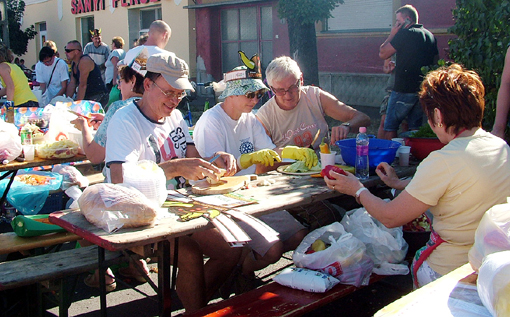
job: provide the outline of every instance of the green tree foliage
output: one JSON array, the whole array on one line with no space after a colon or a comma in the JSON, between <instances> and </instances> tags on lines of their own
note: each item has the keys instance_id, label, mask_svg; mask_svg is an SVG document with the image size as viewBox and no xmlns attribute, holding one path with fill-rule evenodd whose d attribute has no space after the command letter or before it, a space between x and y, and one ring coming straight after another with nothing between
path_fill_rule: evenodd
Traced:
<instances>
[{"instance_id":1,"label":"green tree foliage","mask_svg":"<svg viewBox=\"0 0 510 317\"><path fill-rule=\"evenodd\" d=\"M8 22L9 34L10 48L14 54L18 55L22 55L26 53L28 45L28 41L34 38L38 34L35 30L35 26L33 24L24 30L21 29L22 19L24 14L25 6L25 2L22 0L7 0L7 6ZM0 28L0 37L3 33Z\"/></svg>"},{"instance_id":2,"label":"green tree foliage","mask_svg":"<svg viewBox=\"0 0 510 317\"><path fill-rule=\"evenodd\" d=\"M344 3L344 0L280 0L278 10L280 18L284 18L287 20L290 45L290 54L298 63L304 75L305 84L313 84L319 86L318 67L317 44L315 29L315 23L331 17L331 11L337 6Z\"/></svg>"},{"instance_id":3,"label":"green tree foliage","mask_svg":"<svg viewBox=\"0 0 510 317\"><path fill-rule=\"evenodd\" d=\"M486 91L486 108L484 118L484 127L491 129L494 121L498 88L500 84L506 50L510 40L510 2L506 0L457 0L453 15L456 21L449 31L458 37L449 41L450 53L450 58L458 63L463 64L466 68L476 70L483 80Z\"/></svg>"}]
</instances>

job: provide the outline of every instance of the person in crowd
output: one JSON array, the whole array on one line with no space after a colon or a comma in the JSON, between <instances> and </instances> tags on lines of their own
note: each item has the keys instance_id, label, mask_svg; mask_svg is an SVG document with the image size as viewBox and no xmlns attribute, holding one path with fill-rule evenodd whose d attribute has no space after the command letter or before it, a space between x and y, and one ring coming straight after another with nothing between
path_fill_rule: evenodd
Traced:
<instances>
[{"instance_id":1,"label":"person in crowd","mask_svg":"<svg viewBox=\"0 0 510 317\"><path fill-rule=\"evenodd\" d=\"M266 77L270 88L275 95L259 109L256 115L258 120L263 124L267 133L277 147L283 147L289 145L293 145L301 147L307 147L311 145L317 151L322 139L328 136L329 130L325 115L344 123L331 128L331 144L347 137L350 132L357 133L357 129L362 126L369 126L370 118L365 114L345 104L329 93L317 87L303 85L303 75L297 63L289 57L283 56L272 60L266 70ZM311 144L319 128L321 133L313 145Z\"/></svg>"},{"instance_id":2,"label":"person in crowd","mask_svg":"<svg viewBox=\"0 0 510 317\"><path fill-rule=\"evenodd\" d=\"M501 75L501 80L500 87L498 91L497 101L496 108L496 114L494 124L491 133L501 138L505 139L505 130L509 122L508 118L510 106L510 46L509 46L506 53L505 58L505 62L502 74Z\"/></svg>"},{"instance_id":3,"label":"person in crowd","mask_svg":"<svg viewBox=\"0 0 510 317\"><path fill-rule=\"evenodd\" d=\"M171 36L171 29L169 25L165 22L161 20L156 20L151 23L145 44L141 44L131 49L126 53L125 58L126 60L133 61L135 57L139 55L143 48L147 48L149 56L159 53L163 53L168 52L165 48Z\"/></svg>"},{"instance_id":4,"label":"person in crowd","mask_svg":"<svg viewBox=\"0 0 510 317\"><path fill-rule=\"evenodd\" d=\"M112 49L105 64L106 66L106 70L105 74L106 80L106 87L109 93L112 87L117 85L118 70L117 65L119 61L124 59L125 53L123 49L124 41L122 37L114 37L112 40Z\"/></svg>"},{"instance_id":5,"label":"person in crowd","mask_svg":"<svg viewBox=\"0 0 510 317\"><path fill-rule=\"evenodd\" d=\"M143 85L144 77L139 73L128 66L120 66L119 77L120 75L119 86L121 93L123 99L112 103L108 109L104 118L99 114L95 114L91 120L96 120L101 122L95 135L92 134L92 127L89 126L89 120L79 117L71 122L82 132L83 144L83 150L89 161L94 164L99 164L103 162L105 158L105 149L107 137L107 129L110 120L117 111L125 106L142 97L143 93Z\"/></svg>"},{"instance_id":6,"label":"person in crowd","mask_svg":"<svg viewBox=\"0 0 510 317\"><path fill-rule=\"evenodd\" d=\"M125 55L124 60L130 62L123 62L124 65L132 66L132 64L141 54L144 47L147 51L147 57L159 53L166 53L175 54L169 52L164 49L168 42L170 38L171 34L171 30L168 24L161 20L156 20L151 23L147 37L147 39L144 45L140 44L129 50ZM119 96L114 94L114 91L111 92L108 104L110 104L115 101L118 100ZM143 64L139 66L143 68ZM146 62L147 61L143 61L142 64Z\"/></svg>"},{"instance_id":7,"label":"person in crowd","mask_svg":"<svg viewBox=\"0 0 510 317\"><path fill-rule=\"evenodd\" d=\"M40 86L42 93L41 105L47 105L55 96L62 96L66 93L68 80L69 80L68 68L67 63L56 56L54 49L48 46L44 46L39 53L39 61L36 65L35 69L36 73L36 79Z\"/></svg>"},{"instance_id":8,"label":"person in crowd","mask_svg":"<svg viewBox=\"0 0 510 317\"><path fill-rule=\"evenodd\" d=\"M186 180L198 180L208 176L217 181L220 168L200 158L191 138L186 124L180 112L176 108L179 102L185 95L185 89L193 89L188 79L189 69L185 61L168 52L150 56L146 65L147 72L143 83L144 91L142 98L133 102L116 112L110 121L107 131L106 152L106 181L113 183L123 183L122 164L126 162L135 162L146 159L154 161L163 169L167 178L169 189L182 187ZM178 239L179 247L177 285L177 292L187 312L191 312L204 306L232 271L238 261L241 252L240 248L231 248L215 228L203 231L196 232L188 236L183 236ZM213 162L226 169L227 175L231 175L235 168L235 158L229 154L220 151L220 157ZM203 254L209 257L204 265Z\"/></svg>"},{"instance_id":9,"label":"person in crowd","mask_svg":"<svg viewBox=\"0 0 510 317\"><path fill-rule=\"evenodd\" d=\"M58 59L60 57L57 46L55 42L50 40L48 40L43 43L43 47L49 47L53 49L55 53L55 55Z\"/></svg>"},{"instance_id":10,"label":"person in crowd","mask_svg":"<svg viewBox=\"0 0 510 317\"><path fill-rule=\"evenodd\" d=\"M219 98L226 100L205 112L198 121L194 129L194 139L199 155L208 157L219 151L223 151L233 155L237 158L236 175L254 174L257 170L255 164L260 164L273 166L274 158L280 154L282 158L303 159L307 165L315 165L319 162L313 149L288 146L282 149L275 146L256 117L251 112L253 108L268 89L263 83L261 74L258 70L250 71L244 66L236 68L225 75L226 88ZM284 252L295 249L308 232L295 218L286 211L280 211L268 215L264 215L259 218L279 233L279 240L270 243L255 230L240 222L241 227L245 230L252 239L245 251L240 264L234 272L232 280L235 285L235 293L239 294L256 287L257 280L254 272L278 261ZM221 297L229 297L231 289L226 289L224 294L222 287Z\"/></svg>"},{"instance_id":11,"label":"person in crowd","mask_svg":"<svg viewBox=\"0 0 510 317\"><path fill-rule=\"evenodd\" d=\"M106 68L106 62L110 54L110 49L106 43L102 42L101 29L95 29L90 31L91 37L91 42L86 44L83 50L83 54L88 55L94 62L99 68L101 72L102 79L106 82L105 74Z\"/></svg>"},{"instance_id":12,"label":"person in crowd","mask_svg":"<svg viewBox=\"0 0 510 317\"><path fill-rule=\"evenodd\" d=\"M146 44L148 38L148 34L146 33L143 34L138 38L135 46L144 45Z\"/></svg>"},{"instance_id":13,"label":"person in crowd","mask_svg":"<svg viewBox=\"0 0 510 317\"><path fill-rule=\"evenodd\" d=\"M0 43L0 78L1 82L0 97L5 95L8 101L12 101L16 107L38 107L39 105L37 98L30 89L27 78L21 68L15 64L12 64L14 56L12 52L4 43Z\"/></svg>"},{"instance_id":14,"label":"person in crowd","mask_svg":"<svg viewBox=\"0 0 510 317\"><path fill-rule=\"evenodd\" d=\"M65 48L66 58L72 62L72 70L70 82L67 88L66 95L71 98L76 94L75 100L93 100L99 102L104 107L108 101L108 94L100 72L99 68L89 56L83 53L81 44L76 40L68 42Z\"/></svg>"},{"instance_id":15,"label":"person in crowd","mask_svg":"<svg viewBox=\"0 0 510 317\"><path fill-rule=\"evenodd\" d=\"M381 139L385 139L384 123L386 116L386 114L388 103L395 80L395 74L393 71L395 67L395 62L391 59L393 58L389 58L384 61L383 68L383 72L390 75L387 83L386 90L387 94L384 97L381 103L380 110L381 119L377 134L377 138ZM401 128L403 132L408 131L407 121L405 120L401 123Z\"/></svg>"},{"instance_id":16,"label":"person in crowd","mask_svg":"<svg viewBox=\"0 0 510 317\"><path fill-rule=\"evenodd\" d=\"M494 205L505 203L510 192L510 148L503 140L485 131L481 127L485 103L484 98L484 87L480 78L475 72L463 69L460 65L455 64L431 72L424 78L419 96L422 107L427 116L429 125L442 143L447 144L441 149L433 152L419 164L413 179L400 180L392 167L382 162L375 171L388 186L403 190L393 201L387 202L371 194L354 175L350 173L346 176L335 173L330 173L334 180L324 178L329 188L355 197L372 216L389 228L401 226L422 215L427 209L433 214L431 238L426 246L416 252L412 266L413 278L416 287L420 287L444 275L468 262L468 252L473 244L475 232L480 221L485 212Z\"/></svg>"},{"instance_id":17,"label":"person in crowd","mask_svg":"<svg viewBox=\"0 0 510 317\"><path fill-rule=\"evenodd\" d=\"M410 130L417 130L423 125L423 112L419 104L418 97L418 93L423 76L421 69L424 66L429 66L435 63L438 55L437 43L434 35L420 24L418 24L419 18L417 10L411 5L406 5L399 8L396 12L396 21L388 37L380 47L379 54L379 58L386 60L396 53L395 82L389 100L384 124L385 138L390 139L397 137L397 132L399 127L403 120L407 118L408 126Z\"/></svg>"}]
</instances>

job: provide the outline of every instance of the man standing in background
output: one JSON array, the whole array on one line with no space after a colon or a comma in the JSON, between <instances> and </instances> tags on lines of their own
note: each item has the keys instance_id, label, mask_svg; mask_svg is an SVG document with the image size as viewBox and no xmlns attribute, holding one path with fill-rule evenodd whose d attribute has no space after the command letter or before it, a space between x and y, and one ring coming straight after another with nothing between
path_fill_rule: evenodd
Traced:
<instances>
[{"instance_id":1,"label":"man standing in background","mask_svg":"<svg viewBox=\"0 0 510 317\"><path fill-rule=\"evenodd\" d=\"M391 29L390 34L383 44L380 46L379 57L385 60L396 53L395 79L395 83L389 99L384 126L384 132L385 139L390 139L396 137L398 129L403 120L406 118L409 126L409 130L417 130L422 125L423 119L423 112L419 103L418 93L423 76L420 67L432 65L436 60L438 54L437 43L433 34L418 23L419 18L417 10L412 5L406 5L399 8L396 12L396 19L395 26Z\"/></svg>"},{"instance_id":2,"label":"man standing in background","mask_svg":"<svg viewBox=\"0 0 510 317\"><path fill-rule=\"evenodd\" d=\"M95 63L99 67L103 81L105 81L105 70L106 68L105 63L110 53L110 49L106 43L102 42L101 29L95 29L91 32L90 30L92 43L91 41L84 47L83 54L88 55Z\"/></svg>"}]
</instances>

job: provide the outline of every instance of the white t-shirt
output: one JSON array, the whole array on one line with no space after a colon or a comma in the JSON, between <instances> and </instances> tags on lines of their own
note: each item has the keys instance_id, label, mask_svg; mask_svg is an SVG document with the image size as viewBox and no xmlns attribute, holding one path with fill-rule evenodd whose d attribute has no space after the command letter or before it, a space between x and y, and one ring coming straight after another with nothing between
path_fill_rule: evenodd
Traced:
<instances>
[{"instance_id":1,"label":"white t-shirt","mask_svg":"<svg viewBox=\"0 0 510 317\"><path fill-rule=\"evenodd\" d=\"M46 84L46 91L43 96L41 103L45 105L49 103L56 95L61 89L63 81L68 81L69 79L68 67L65 61L59 58L55 58L53 64L49 66L47 66L43 63L39 61L36 65L35 69L36 71L36 78L37 82ZM51 76L51 83L49 81ZM51 75L53 71L53 76ZM55 66L55 70L53 70Z\"/></svg>"},{"instance_id":2,"label":"white t-shirt","mask_svg":"<svg viewBox=\"0 0 510 317\"><path fill-rule=\"evenodd\" d=\"M120 60L124 59L125 53L123 49L114 49L116 50L112 50L105 64L106 68L105 73L105 83L108 84L112 83L113 79L114 71L114 66L111 60L113 57L117 57Z\"/></svg>"},{"instance_id":3,"label":"white t-shirt","mask_svg":"<svg viewBox=\"0 0 510 317\"><path fill-rule=\"evenodd\" d=\"M125 55L124 60L124 65L128 65L136 58L143 48L146 48L148 52L148 56L151 56L160 53L168 53L175 54L173 53L165 50L158 47L159 46L153 46L141 45L133 48L128 51Z\"/></svg>"},{"instance_id":4,"label":"white t-shirt","mask_svg":"<svg viewBox=\"0 0 510 317\"><path fill-rule=\"evenodd\" d=\"M107 131L106 154L105 160L106 164L105 173L107 182L111 182L109 165L113 163L136 162L143 160L149 160L159 163L167 161L176 158L184 158L186 154L187 145L193 145L193 141L190 136L187 126L179 110L175 110L161 122L154 122L147 118L139 109L135 102L134 102L118 110L111 119ZM184 184L184 179L178 178L176 182L167 183L169 190Z\"/></svg>"},{"instance_id":5,"label":"white t-shirt","mask_svg":"<svg viewBox=\"0 0 510 317\"><path fill-rule=\"evenodd\" d=\"M218 151L224 151L231 154L238 159L242 154L249 153L263 149L273 149L276 147L266 133L263 127L252 113L243 113L238 120L234 120L228 116L222 108L220 103L205 112L200 118L196 124L193 133L195 144L199 154L203 157L209 157ZM254 174L256 166L252 166L235 174L237 175Z\"/></svg>"},{"instance_id":6,"label":"white t-shirt","mask_svg":"<svg viewBox=\"0 0 510 317\"><path fill-rule=\"evenodd\" d=\"M277 104L274 96L262 106L258 111L256 115L268 130L273 141L278 147L284 147L288 145L293 145L301 147L309 147L315 136L319 128L322 131L312 147L317 150L321 141L328 134L328 126L325 118L325 114L320 101L320 88L311 86L300 87L301 91L301 96L297 106L291 110L282 110Z\"/></svg>"},{"instance_id":7,"label":"white t-shirt","mask_svg":"<svg viewBox=\"0 0 510 317\"><path fill-rule=\"evenodd\" d=\"M472 137L460 137L453 140L440 150L432 152L419 166L412 180L405 189L411 196L428 205L434 217L433 222L433 228L445 242L432 252L427 261L430 267L435 271L443 275L468 262L468 252L474 242L474 234L484 213L495 204L505 203L510 193L510 148L503 140L483 130L479 129Z\"/></svg>"}]
</instances>

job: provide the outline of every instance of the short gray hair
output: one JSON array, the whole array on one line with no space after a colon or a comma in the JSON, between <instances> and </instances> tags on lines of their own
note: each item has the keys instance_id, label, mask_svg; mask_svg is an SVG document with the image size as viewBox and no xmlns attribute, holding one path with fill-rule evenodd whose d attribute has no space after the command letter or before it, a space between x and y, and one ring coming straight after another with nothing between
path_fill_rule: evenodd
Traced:
<instances>
[{"instance_id":1,"label":"short gray hair","mask_svg":"<svg viewBox=\"0 0 510 317\"><path fill-rule=\"evenodd\" d=\"M165 22L161 20L156 20L152 22L149 29L149 33L154 32L156 32L162 34L166 32L167 33L171 34L171 29L169 25Z\"/></svg>"},{"instance_id":2,"label":"short gray hair","mask_svg":"<svg viewBox=\"0 0 510 317\"><path fill-rule=\"evenodd\" d=\"M301 77L302 73L296 61L287 56L281 56L271 61L266 70L266 78L269 85L272 86L275 81L280 81L286 78L291 75L298 79Z\"/></svg>"}]
</instances>

